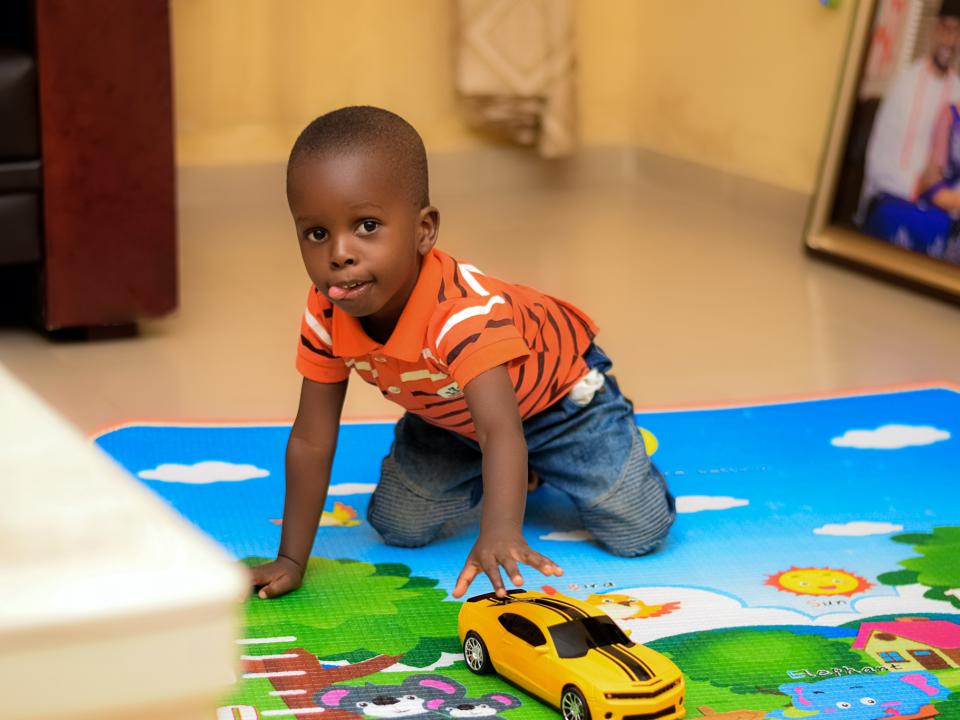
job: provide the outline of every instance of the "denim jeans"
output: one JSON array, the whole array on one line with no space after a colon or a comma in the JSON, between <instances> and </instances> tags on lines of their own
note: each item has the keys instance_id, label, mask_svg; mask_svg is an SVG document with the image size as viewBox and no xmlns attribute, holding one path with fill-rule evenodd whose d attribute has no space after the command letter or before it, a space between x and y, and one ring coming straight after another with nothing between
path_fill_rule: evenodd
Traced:
<instances>
[{"instance_id":1,"label":"denim jeans","mask_svg":"<svg viewBox=\"0 0 960 720\"><path fill-rule=\"evenodd\" d=\"M523 422L529 466L544 482L570 496L584 524L598 542L617 555L632 556L646 554L658 546L675 520L675 503L660 472L649 459L635 421L631 402L622 395L613 376L605 375L605 384L584 407L567 396ZM409 547L423 546L433 540L445 524L474 508L482 499L481 449L476 441L430 424L409 412L397 424L391 452L382 462L381 478L368 507L368 520L388 544ZM592 344L583 357L589 367L605 374L613 365L600 348Z\"/></svg>"}]
</instances>

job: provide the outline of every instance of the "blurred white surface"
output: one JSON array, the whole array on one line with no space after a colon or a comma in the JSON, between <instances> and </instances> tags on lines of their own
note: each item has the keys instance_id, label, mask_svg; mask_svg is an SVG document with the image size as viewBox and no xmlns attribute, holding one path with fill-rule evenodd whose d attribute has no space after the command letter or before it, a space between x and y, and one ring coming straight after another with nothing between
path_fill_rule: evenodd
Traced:
<instances>
[{"instance_id":1,"label":"blurred white surface","mask_svg":"<svg viewBox=\"0 0 960 720\"><path fill-rule=\"evenodd\" d=\"M0 366L0 570L4 589L0 607L0 676L3 680L3 719L44 718L211 718L234 676L238 655L235 643L247 580L241 569L221 550L82 437Z\"/></svg>"}]
</instances>

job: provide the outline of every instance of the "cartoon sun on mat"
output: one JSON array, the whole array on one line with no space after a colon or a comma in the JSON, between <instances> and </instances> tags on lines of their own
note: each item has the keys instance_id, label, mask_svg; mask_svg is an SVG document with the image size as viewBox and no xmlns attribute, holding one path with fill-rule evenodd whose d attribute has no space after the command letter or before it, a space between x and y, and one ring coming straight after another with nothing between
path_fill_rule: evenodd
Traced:
<instances>
[{"instance_id":1,"label":"cartoon sun on mat","mask_svg":"<svg viewBox=\"0 0 960 720\"><path fill-rule=\"evenodd\" d=\"M788 570L769 576L765 584L775 587L779 590L793 593L797 595L812 595L827 596L840 595L851 596L859 592L865 591L873 586L870 582L854 573L834 568L799 568L794 566Z\"/></svg>"},{"instance_id":2,"label":"cartoon sun on mat","mask_svg":"<svg viewBox=\"0 0 960 720\"><path fill-rule=\"evenodd\" d=\"M357 509L335 500L333 511L323 511L321 519L319 523L319 527L351 527L361 524L361 521L357 520ZM270 522L276 525L282 525L282 519L271 519Z\"/></svg>"}]
</instances>

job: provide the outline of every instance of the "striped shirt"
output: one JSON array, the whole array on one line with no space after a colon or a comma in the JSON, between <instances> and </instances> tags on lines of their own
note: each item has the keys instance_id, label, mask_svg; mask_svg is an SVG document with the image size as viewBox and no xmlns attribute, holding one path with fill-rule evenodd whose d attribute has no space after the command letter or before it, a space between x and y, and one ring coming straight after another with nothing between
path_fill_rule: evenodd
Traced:
<instances>
[{"instance_id":1,"label":"striped shirt","mask_svg":"<svg viewBox=\"0 0 960 720\"><path fill-rule=\"evenodd\" d=\"M390 338L383 345L367 336L358 320L332 304L315 286L310 289L303 317L296 366L304 377L319 382L341 382L354 370L366 382L378 386L384 396L430 423L476 439L475 428L462 390L476 375L505 364L514 387L521 417L527 419L558 401L589 371L582 357L598 329L585 314L572 305L525 286L511 284L482 274L479 270L434 249L424 257L418 280Z\"/></svg>"}]
</instances>

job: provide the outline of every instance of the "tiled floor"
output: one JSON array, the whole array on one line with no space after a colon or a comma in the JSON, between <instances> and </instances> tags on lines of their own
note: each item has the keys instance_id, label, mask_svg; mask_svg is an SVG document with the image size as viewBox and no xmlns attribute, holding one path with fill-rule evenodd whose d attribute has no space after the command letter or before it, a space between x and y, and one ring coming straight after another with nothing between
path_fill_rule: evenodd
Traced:
<instances>
[{"instance_id":1,"label":"tiled floor","mask_svg":"<svg viewBox=\"0 0 960 720\"><path fill-rule=\"evenodd\" d=\"M445 159L434 173L433 201L441 210L441 247L492 274L529 284L572 301L592 314L602 329L599 341L613 358L621 384L639 407L723 402L932 381L960 382L960 308L817 260L801 250L801 213L776 210L767 193L730 203L729 192L696 191L675 177L655 182L643 171L628 181L551 181L549 171L533 190L490 182L471 182L472 164ZM90 343L54 343L30 331L0 327L0 359L85 432L129 419L275 419L293 416L300 381L293 367L299 317L307 286L283 198L282 170L271 167L182 173L180 190L181 304L175 316L143 324L138 338ZM377 393L355 380L347 397L346 417L395 417L399 413Z\"/></svg>"}]
</instances>

